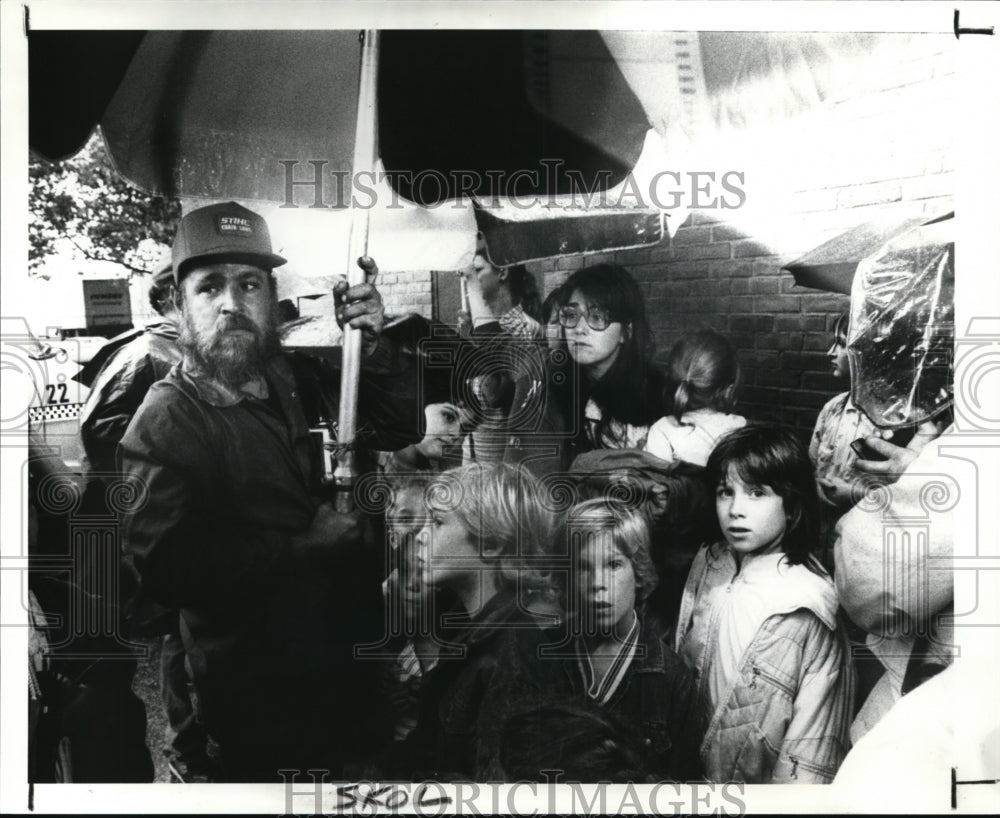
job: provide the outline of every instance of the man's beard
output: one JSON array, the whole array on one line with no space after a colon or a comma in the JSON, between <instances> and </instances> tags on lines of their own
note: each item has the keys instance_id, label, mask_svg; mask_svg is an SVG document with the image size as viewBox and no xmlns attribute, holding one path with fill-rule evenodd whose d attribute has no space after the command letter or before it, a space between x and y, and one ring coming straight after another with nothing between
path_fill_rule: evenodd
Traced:
<instances>
[{"instance_id":1,"label":"man's beard","mask_svg":"<svg viewBox=\"0 0 1000 818\"><path fill-rule=\"evenodd\" d=\"M272 310L268 315L266 325L261 328L248 317L238 313L220 316L210 330L202 330L195 326L188 313L184 311L180 325L179 344L187 356L201 371L232 389L236 389L246 383L262 376L265 362L281 350L277 329L276 313ZM252 335L230 332L232 330L248 330Z\"/></svg>"}]
</instances>

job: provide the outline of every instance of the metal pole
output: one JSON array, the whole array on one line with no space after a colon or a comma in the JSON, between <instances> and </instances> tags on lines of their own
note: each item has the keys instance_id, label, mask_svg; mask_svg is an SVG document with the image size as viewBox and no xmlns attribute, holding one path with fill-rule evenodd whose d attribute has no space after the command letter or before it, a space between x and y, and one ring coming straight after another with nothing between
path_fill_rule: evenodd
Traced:
<instances>
[{"instance_id":1,"label":"metal pole","mask_svg":"<svg viewBox=\"0 0 1000 818\"><path fill-rule=\"evenodd\" d=\"M343 330L341 383L338 431L338 460L334 475L336 490L335 508L346 513L354 508L353 491L356 479L354 446L357 424L357 412L362 340L360 331L345 325ZM373 173L376 157L376 97L378 62L378 31L365 29L361 34L361 56L353 174ZM350 287L364 282L364 272L357 264L357 258L367 256L370 213L368 209L354 211L351 232L347 279Z\"/></svg>"}]
</instances>

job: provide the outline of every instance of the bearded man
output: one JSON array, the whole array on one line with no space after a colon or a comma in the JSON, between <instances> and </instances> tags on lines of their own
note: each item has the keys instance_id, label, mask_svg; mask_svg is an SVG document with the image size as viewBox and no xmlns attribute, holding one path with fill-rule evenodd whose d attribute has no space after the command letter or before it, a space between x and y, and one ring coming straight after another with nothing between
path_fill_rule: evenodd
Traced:
<instances>
[{"instance_id":1,"label":"bearded man","mask_svg":"<svg viewBox=\"0 0 1000 818\"><path fill-rule=\"evenodd\" d=\"M223 780L280 782L280 770L326 769L338 777L345 762L361 762L382 738L375 663L353 659L355 644L376 641L382 633L382 546L372 541L362 515L338 513L324 493L308 430L321 418L337 418L339 374L329 362L281 351L277 333L278 315L273 269L286 261L272 251L267 225L260 216L233 202L193 210L181 220L172 252L184 360L151 389L121 442L123 468L143 483L149 497L125 522L125 548L139 572L144 595L181 611L181 630L206 727L220 748ZM342 282L335 290L339 319L365 332L365 355L359 393L359 439L372 448L394 450L419 440L420 402L399 385L406 363L380 335L384 320L380 296L370 283L351 287ZM367 259L362 265L370 273L375 264Z\"/></svg>"}]
</instances>

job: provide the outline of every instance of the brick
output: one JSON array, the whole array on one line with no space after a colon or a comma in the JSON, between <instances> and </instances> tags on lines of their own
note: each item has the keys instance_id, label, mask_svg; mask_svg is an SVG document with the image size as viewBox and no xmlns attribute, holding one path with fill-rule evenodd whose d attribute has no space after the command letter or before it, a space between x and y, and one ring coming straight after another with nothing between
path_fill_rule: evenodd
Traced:
<instances>
[{"instance_id":1,"label":"brick","mask_svg":"<svg viewBox=\"0 0 1000 818\"><path fill-rule=\"evenodd\" d=\"M779 292L783 294L789 293L794 294L801 294L809 292L808 288L804 288L797 285L793 276L789 274L781 275L780 282Z\"/></svg>"},{"instance_id":2,"label":"brick","mask_svg":"<svg viewBox=\"0 0 1000 818\"><path fill-rule=\"evenodd\" d=\"M715 242L751 238L751 236L743 230L732 225L724 224L719 224L712 227L712 238Z\"/></svg>"},{"instance_id":3,"label":"brick","mask_svg":"<svg viewBox=\"0 0 1000 818\"><path fill-rule=\"evenodd\" d=\"M710 225L700 227L688 227L679 229L672 240L672 245L677 246L700 244L708 244L712 243L713 237L713 229Z\"/></svg>"},{"instance_id":4,"label":"brick","mask_svg":"<svg viewBox=\"0 0 1000 818\"><path fill-rule=\"evenodd\" d=\"M735 295L730 297L730 303L729 314L752 314L755 312L754 307L754 296L741 296Z\"/></svg>"},{"instance_id":5,"label":"brick","mask_svg":"<svg viewBox=\"0 0 1000 818\"><path fill-rule=\"evenodd\" d=\"M803 343L802 347L803 351L817 351L825 353L830 349L833 339L830 333L824 332L822 333L806 333L803 337Z\"/></svg>"},{"instance_id":6,"label":"brick","mask_svg":"<svg viewBox=\"0 0 1000 818\"><path fill-rule=\"evenodd\" d=\"M821 332L827 330L826 320L825 316L807 315L797 314L799 315L782 315L773 317L773 327L776 332L793 331L817 331Z\"/></svg>"},{"instance_id":7,"label":"brick","mask_svg":"<svg viewBox=\"0 0 1000 818\"><path fill-rule=\"evenodd\" d=\"M725 296L708 299L706 298L689 297L681 298L675 300L675 309L679 311L695 313L724 313L728 311L730 307L730 297Z\"/></svg>"},{"instance_id":8,"label":"brick","mask_svg":"<svg viewBox=\"0 0 1000 818\"><path fill-rule=\"evenodd\" d=\"M779 389L755 386L748 386L741 389L739 393L739 400L743 402L767 404L776 405L782 393Z\"/></svg>"},{"instance_id":9,"label":"brick","mask_svg":"<svg viewBox=\"0 0 1000 818\"><path fill-rule=\"evenodd\" d=\"M741 278L739 279L728 279L730 286L730 292L734 295L746 295L750 293L750 279Z\"/></svg>"},{"instance_id":10,"label":"brick","mask_svg":"<svg viewBox=\"0 0 1000 818\"><path fill-rule=\"evenodd\" d=\"M732 257L729 243L722 243L720 244L697 245L678 247L674 249L674 258L680 261L703 259L723 259Z\"/></svg>"},{"instance_id":11,"label":"brick","mask_svg":"<svg viewBox=\"0 0 1000 818\"><path fill-rule=\"evenodd\" d=\"M850 296L842 294L836 294L814 295L810 294L799 296L781 296L785 298L801 299L804 312L829 312L838 314L850 308Z\"/></svg>"},{"instance_id":12,"label":"brick","mask_svg":"<svg viewBox=\"0 0 1000 818\"><path fill-rule=\"evenodd\" d=\"M707 261L676 261L666 265L666 271L670 278L681 279L697 279L699 280L707 278L709 273L709 267Z\"/></svg>"},{"instance_id":13,"label":"brick","mask_svg":"<svg viewBox=\"0 0 1000 818\"><path fill-rule=\"evenodd\" d=\"M756 240L732 241L733 255L734 258L741 258L765 256L770 256L774 254L774 249Z\"/></svg>"},{"instance_id":14,"label":"brick","mask_svg":"<svg viewBox=\"0 0 1000 818\"><path fill-rule=\"evenodd\" d=\"M729 329L734 332L739 331L770 331L778 319L772 316L744 315L738 315L729 317Z\"/></svg>"},{"instance_id":15,"label":"brick","mask_svg":"<svg viewBox=\"0 0 1000 818\"><path fill-rule=\"evenodd\" d=\"M778 286L779 278L772 276L766 277L754 277L749 280L749 289L752 294L778 294Z\"/></svg>"},{"instance_id":16,"label":"brick","mask_svg":"<svg viewBox=\"0 0 1000 818\"><path fill-rule=\"evenodd\" d=\"M674 260L676 255L676 250L671 246L662 244L650 250L650 263L658 264L662 264L670 262Z\"/></svg>"},{"instance_id":17,"label":"brick","mask_svg":"<svg viewBox=\"0 0 1000 818\"><path fill-rule=\"evenodd\" d=\"M847 381L834 377L830 371L826 373L816 372L808 372L804 374L803 384L805 388L818 390L822 391L828 395L828 399L837 393L845 391L849 385Z\"/></svg>"},{"instance_id":18,"label":"brick","mask_svg":"<svg viewBox=\"0 0 1000 818\"><path fill-rule=\"evenodd\" d=\"M802 337L801 333L793 332L784 332L782 333L769 333L757 335L757 347L761 349L769 349L801 351L802 345Z\"/></svg>"},{"instance_id":19,"label":"brick","mask_svg":"<svg viewBox=\"0 0 1000 818\"><path fill-rule=\"evenodd\" d=\"M907 199L921 199L939 196L954 196L956 184L953 172L937 174L903 180L902 186L903 196Z\"/></svg>"},{"instance_id":20,"label":"brick","mask_svg":"<svg viewBox=\"0 0 1000 818\"><path fill-rule=\"evenodd\" d=\"M652 281L664 278L665 274L663 265L648 265L638 266L634 265L627 268L636 281Z\"/></svg>"},{"instance_id":21,"label":"brick","mask_svg":"<svg viewBox=\"0 0 1000 818\"><path fill-rule=\"evenodd\" d=\"M779 366L779 356L777 352L771 352L741 348L738 351L738 355L741 365L745 365L749 369L759 369L776 370Z\"/></svg>"},{"instance_id":22,"label":"brick","mask_svg":"<svg viewBox=\"0 0 1000 818\"><path fill-rule=\"evenodd\" d=\"M753 312L758 313L798 312L800 308L800 297L788 295L774 295L772 296L755 296L753 299Z\"/></svg>"},{"instance_id":23,"label":"brick","mask_svg":"<svg viewBox=\"0 0 1000 818\"><path fill-rule=\"evenodd\" d=\"M751 265L754 276L780 275L781 263L774 257L770 257L765 259L752 260Z\"/></svg>"},{"instance_id":24,"label":"brick","mask_svg":"<svg viewBox=\"0 0 1000 818\"><path fill-rule=\"evenodd\" d=\"M649 282L644 286L648 287L649 295L654 298L663 298L672 299L684 296L689 296L697 293L692 291L693 282L689 281L657 281Z\"/></svg>"},{"instance_id":25,"label":"brick","mask_svg":"<svg viewBox=\"0 0 1000 818\"><path fill-rule=\"evenodd\" d=\"M753 266L751 262L744 261L727 260L729 261L709 261L709 274L714 277L726 277L730 278L741 277L748 277L753 275Z\"/></svg>"},{"instance_id":26,"label":"brick","mask_svg":"<svg viewBox=\"0 0 1000 818\"><path fill-rule=\"evenodd\" d=\"M800 372L782 369L777 370L758 370L756 380L757 384L763 386L774 386L791 388L799 386Z\"/></svg>"},{"instance_id":27,"label":"brick","mask_svg":"<svg viewBox=\"0 0 1000 818\"><path fill-rule=\"evenodd\" d=\"M723 331L722 333L732 345L735 350L748 350L753 349L754 343L754 335L749 333L735 333Z\"/></svg>"},{"instance_id":28,"label":"brick","mask_svg":"<svg viewBox=\"0 0 1000 818\"><path fill-rule=\"evenodd\" d=\"M784 397L784 404L796 408L805 408L814 410L814 417L818 412L829 400L831 396L825 393L800 390L787 393Z\"/></svg>"},{"instance_id":29,"label":"brick","mask_svg":"<svg viewBox=\"0 0 1000 818\"><path fill-rule=\"evenodd\" d=\"M787 206L787 211L794 214L800 213L823 212L834 210L837 206L838 194L836 189L827 189L803 191L793 194Z\"/></svg>"},{"instance_id":30,"label":"brick","mask_svg":"<svg viewBox=\"0 0 1000 818\"><path fill-rule=\"evenodd\" d=\"M583 256L576 255L578 256L569 256L558 259L557 262L556 269L562 271L573 272L582 268L585 266L585 260Z\"/></svg>"},{"instance_id":31,"label":"brick","mask_svg":"<svg viewBox=\"0 0 1000 818\"><path fill-rule=\"evenodd\" d=\"M790 351L782 353L782 366L788 368L793 369L808 370L821 372L829 369L829 363L825 355L814 352L798 352Z\"/></svg>"},{"instance_id":32,"label":"brick","mask_svg":"<svg viewBox=\"0 0 1000 818\"><path fill-rule=\"evenodd\" d=\"M614 253L614 263L615 263L630 269L638 265L647 264L651 262L652 247L639 249L618 251ZM653 245L654 248L660 245Z\"/></svg>"},{"instance_id":33,"label":"brick","mask_svg":"<svg viewBox=\"0 0 1000 818\"><path fill-rule=\"evenodd\" d=\"M838 206L842 208L851 208L863 205L880 204L899 201L902 197L902 188L898 182L881 182L877 183L858 185L840 189L838 196Z\"/></svg>"}]
</instances>

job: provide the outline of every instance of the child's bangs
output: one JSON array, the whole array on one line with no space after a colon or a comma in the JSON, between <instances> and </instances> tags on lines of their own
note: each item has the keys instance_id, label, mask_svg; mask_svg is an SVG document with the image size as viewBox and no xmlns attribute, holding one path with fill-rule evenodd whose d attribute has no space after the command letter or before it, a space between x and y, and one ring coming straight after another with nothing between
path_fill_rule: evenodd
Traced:
<instances>
[{"instance_id":1,"label":"child's bangs","mask_svg":"<svg viewBox=\"0 0 1000 818\"><path fill-rule=\"evenodd\" d=\"M767 452L748 450L741 447L722 456L719 460L715 477L717 485L723 483L731 468L743 484L749 486L769 486L778 493L782 494L779 488L787 483L788 477L781 462Z\"/></svg>"}]
</instances>

